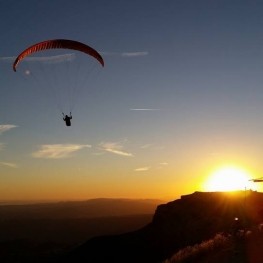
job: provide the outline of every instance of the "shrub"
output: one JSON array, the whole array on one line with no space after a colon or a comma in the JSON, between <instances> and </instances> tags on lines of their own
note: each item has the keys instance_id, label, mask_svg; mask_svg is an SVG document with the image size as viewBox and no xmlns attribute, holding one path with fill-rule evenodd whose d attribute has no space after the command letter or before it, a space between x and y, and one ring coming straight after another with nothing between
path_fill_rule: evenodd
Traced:
<instances>
[{"instance_id":1,"label":"shrub","mask_svg":"<svg viewBox=\"0 0 263 263\"><path fill-rule=\"evenodd\" d=\"M231 242L230 238L227 237L222 234L217 234L214 238L195 245L193 246L188 246L185 248L180 250L169 259L166 260L162 263L168 263L187 262L192 261L196 258L203 256L210 253L211 252L221 248L230 247L228 246L232 243Z\"/></svg>"}]
</instances>

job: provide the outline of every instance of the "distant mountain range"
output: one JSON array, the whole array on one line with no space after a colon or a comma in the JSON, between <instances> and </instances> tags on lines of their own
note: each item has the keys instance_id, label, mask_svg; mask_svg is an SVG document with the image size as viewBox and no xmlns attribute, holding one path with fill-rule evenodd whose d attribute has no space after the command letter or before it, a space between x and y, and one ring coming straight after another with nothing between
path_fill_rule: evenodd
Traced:
<instances>
[{"instance_id":1,"label":"distant mountain range","mask_svg":"<svg viewBox=\"0 0 263 263\"><path fill-rule=\"evenodd\" d=\"M180 199L164 204L158 206L151 223L136 231L118 235L111 235L91 238L81 245L72 250L59 260L59 262L89 262L93 263L100 262L151 263L159 263L170 257L177 251L187 246L190 246L211 238L218 233L232 234L238 229L250 229L254 228L263 221L263 193L248 191L242 191L233 193L215 192L210 193L196 192L192 194L183 196Z\"/></svg>"},{"instance_id":2,"label":"distant mountain range","mask_svg":"<svg viewBox=\"0 0 263 263\"><path fill-rule=\"evenodd\" d=\"M119 216L131 215L146 214L153 214L157 206L164 201L152 199L121 199L99 198L97 199L92 199L84 201L69 201L49 203L24 204L20 205L6 205L4 204L0 205L0 217L2 220L19 219L59 219L88 218Z\"/></svg>"}]
</instances>

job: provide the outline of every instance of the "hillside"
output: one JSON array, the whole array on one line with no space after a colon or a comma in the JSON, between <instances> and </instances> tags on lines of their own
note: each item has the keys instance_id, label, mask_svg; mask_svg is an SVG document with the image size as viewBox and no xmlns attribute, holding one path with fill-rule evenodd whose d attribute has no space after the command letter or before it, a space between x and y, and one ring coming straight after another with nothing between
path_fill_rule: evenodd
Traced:
<instances>
[{"instance_id":1,"label":"hillside","mask_svg":"<svg viewBox=\"0 0 263 263\"><path fill-rule=\"evenodd\" d=\"M189 195L183 196L179 199L165 204L159 205L154 215L152 222L137 231L119 235L97 237L90 239L85 243L70 252L61 262L102 262L136 262L149 262L153 263L161 262L169 258L178 251L188 246L192 246L201 242L212 238L218 233L224 233L227 235L234 235L240 229L255 229L263 220L263 193L248 191L241 191L233 193L205 193L197 192Z\"/></svg>"}]
</instances>

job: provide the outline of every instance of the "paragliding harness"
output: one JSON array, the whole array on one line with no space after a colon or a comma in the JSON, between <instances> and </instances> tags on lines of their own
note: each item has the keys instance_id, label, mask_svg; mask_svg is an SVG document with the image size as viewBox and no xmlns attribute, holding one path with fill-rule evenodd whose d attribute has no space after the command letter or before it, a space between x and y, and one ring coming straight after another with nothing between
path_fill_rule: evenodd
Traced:
<instances>
[{"instance_id":1,"label":"paragliding harness","mask_svg":"<svg viewBox=\"0 0 263 263\"><path fill-rule=\"evenodd\" d=\"M72 115L70 111L70 116L66 115L65 116L63 112L62 111L63 117L64 122L65 120L66 126L71 126L71 123Z\"/></svg>"}]
</instances>

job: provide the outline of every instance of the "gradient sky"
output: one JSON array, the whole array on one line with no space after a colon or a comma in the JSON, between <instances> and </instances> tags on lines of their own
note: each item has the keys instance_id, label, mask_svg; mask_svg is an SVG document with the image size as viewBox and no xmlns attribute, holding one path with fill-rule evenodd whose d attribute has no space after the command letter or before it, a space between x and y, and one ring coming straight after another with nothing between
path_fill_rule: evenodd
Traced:
<instances>
[{"instance_id":1,"label":"gradient sky","mask_svg":"<svg viewBox=\"0 0 263 263\"><path fill-rule=\"evenodd\" d=\"M0 0L1 23L0 66L0 200L82 199L100 197L157 198L173 198L202 189L202 184L213 170L222 166L233 165L248 171L252 178L262 177L263 133L263 5L262 1L226 0L135 0L131 1L81 0L68 1L62 0L28 1ZM105 68L98 67L98 73L83 89L74 108L72 126L66 127L54 98L48 95L51 88L46 84L37 86L35 82L26 79L12 70L13 58L28 46L41 41L56 38L72 39L86 43L101 52L105 62Z\"/></svg>"}]
</instances>

